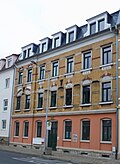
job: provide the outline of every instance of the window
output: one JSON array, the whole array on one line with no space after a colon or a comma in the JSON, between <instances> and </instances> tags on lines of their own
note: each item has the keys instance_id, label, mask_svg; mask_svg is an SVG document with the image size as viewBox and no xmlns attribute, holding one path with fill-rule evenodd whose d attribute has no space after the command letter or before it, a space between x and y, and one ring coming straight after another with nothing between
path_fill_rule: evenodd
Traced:
<instances>
[{"instance_id":1,"label":"window","mask_svg":"<svg viewBox=\"0 0 120 164\"><path fill-rule=\"evenodd\" d=\"M15 136L19 136L19 122L17 120L15 123Z\"/></svg>"},{"instance_id":2,"label":"window","mask_svg":"<svg viewBox=\"0 0 120 164\"><path fill-rule=\"evenodd\" d=\"M90 25L90 34L94 34L96 31L96 23L95 22L91 24Z\"/></svg>"},{"instance_id":3,"label":"window","mask_svg":"<svg viewBox=\"0 0 120 164\"><path fill-rule=\"evenodd\" d=\"M51 107L56 107L56 91L51 91Z\"/></svg>"},{"instance_id":4,"label":"window","mask_svg":"<svg viewBox=\"0 0 120 164\"><path fill-rule=\"evenodd\" d=\"M98 31L100 31L104 30L105 24L105 20L103 19L101 20L99 20L98 23Z\"/></svg>"},{"instance_id":5,"label":"window","mask_svg":"<svg viewBox=\"0 0 120 164\"><path fill-rule=\"evenodd\" d=\"M23 135L24 137L28 137L29 124L28 120L27 122L26 120L24 123L24 131Z\"/></svg>"},{"instance_id":6,"label":"window","mask_svg":"<svg viewBox=\"0 0 120 164\"><path fill-rule=\"evenodd\" d=\"M72 88L68 88L67 90L66 88L66 105L72 105Z\"/></svg>"},{"instance_id":7,"label":"window","mask_svg":"<svg viewBox=\"0 0 120 164\"><path fill-rule=\"evenodd\" d=\"M9 88L10 84L10 78L6 78L8 79L5 79L5 88Z\"/></svg>"},{"instance_id":8,"label":"window","mask_svg":"<svg viewBox=\"0 0 120 164\"><path fill-rule=\"evenodd\" d=\"M12 63L12 59L8 59L8 67L11 67Z\"/></svg>"},{"instance_id":9,"label":"window","mask_svg":"<svg viewBox=\"0 0 120 164\"><path fill-rule=\"evenodd\" d=\"M40 66L40 80L46 79L45 78L45 66Z\"/></svg>"},{"instance_id":10,"label":"window","mask_svg":"<svg viewBox=\"0 0 120 164\"><path fill-rule=\"evenodd\" d=\"M42 131L42 122L41 121L37 121L36 124L36 137L41 137Z\"/></svg>"},{"instance_id":11,"label":"window","mask_svg":"<svg viewBox=\"0 0 120 164\"><path fill-rule=\"evenodd\" d=\"M58 76L58 61L54 62L52 64L52 77Z\"/></svg>"},{"instance_id":12,"label":"window","mask_svg":"<svg viewBox=\"0 0 120 164\"><path fill-rule=\"evenodd\" d=\"M19 72L18 83L18 84L22 84L23 72Z\"/></svg>"},{"instance_id":13,"label":"window","mask_svg":"<svg viewBox=\"0 0 120 164\"><path fill-rule=\"evenodd\" d=\"M38 108L43 108L43 93L38 93Z\"/></svg>"},{"instance_id":14,"label":"window","mask_svg":"<svg viewBox=\"0 0 120 164\"><path fill-rule=\"evenodd\" d=\"M73 57L69 58L67 58L67 73L72 73L73 71Z\"/></svg>"},{"instance_id":15,"label":"window","mask_svg":"<svg viewBox=\"0 0 120 164\"><path fill-rule=\"evenodd\" d=\"M23 53L23 59L27 58L26 57L26 50L24 50Z\"/></svg>"},{"instance_id":16,"label":"window","mask_svg":"<svg viewBox=\"0 0 120 164\"><path fill-rule=\"evenodd\" d=\"M102 120L102 141L111 141L112 127L112 121L107 119L106 120Z\"/></svg>"},{"instance_id":17,"label":"window","mask_svg":"<svg viewBox=\"0 0 120 164\"><path fill-rule=\"evenodd\" d=\"M28 58L30 56L31 48L29 48L28 51Z\"/></svg>"},{"instance_id":18,"label":"window","mask_svg":"<svg viewBox=\"0 0 120 164\"><path fill-rule=\"evenodd\" d=\"M29 109L30 107L30 95L26 95L26 100L25 105L25 109Z\"/></svg>"},{"instance_id":19,"label":"window","mask_svg":"<svg viewBox=\"0 0 120 164\"><path fill-rule=\"evenodd\" d=\"M88 120L83 120L82 123L82 140L90 140L90 121Z\"/></svg>"},{"instance_id":20,"label":"window","mask_svg":"<svg viewBox=\"0 0 120 164\"><path fill-rule=\"evenodd\" d=\"M42 52L45 52L46 50L46 43L43 43L42 46Z\"/></svg>"},{"instance_id":21,"label":"window","mask_svg":"<svg viewBox=\"0 0 120 164\"><path fill-rule=\"evenodd\" d=\"M6 120L2 120L2 129L4 129L5 131L6 127Z\"/></svg>"},{"instance_id":22,"label":"window","mask_svg":"<svg viewBox=\"0 0 120 164\"><path fill-rule=\"evenodd\" d=\"M112 61L112 57L111 46L106 46L108 47L103 47L102 50L102 65L110 64Z\"/></svg>"},{"instance_id":23,"label":"window","mask_svg":"<svg viewBox=\"0 0 120 164\"><path fill-rule=\"evenodd\" d=\"M83 54L83 69L87 69L91 68L91 52L87 52Z\"/></svg>"},{"instance_id":24,"label":"window","mask_svg":"<svg viewBox=\"0 0 120 164\"><path fill-rule=\"evenodd\" d=\"M54 48L58 47L59 45L59 37L58 37L54 39Z\"/></svg>"},{"instance_id":25,"label":"window","mask_svg":"<svg viewBox=\"0 0 120 164\"><path fill-rule=\"evenodd\" d=\"M3 110L6 111L8 107L8 99L4 99L3 104Z\"/></svg>"},{"instance_id":26,"label":"window","mask_svg":"<svg viewBox=\"0 0 120 164\"><path fill-rule=\"evenodd\" d=\"M82 99L82 103L85 104L89 104L90 102L90 85L86 85L88 86L83 86L83 91L82 95L83 95Z\"/></svg>"},{"instance_id":27,"label":"window","mask_svg":"<svg viewBox=\"0 0 120 164\"><path fill-rule=\"evenodd\" d=\"M16 106L16 110L20 110L20 108L21 96L18 96L17 99Z\"/></svg>"},{"instance_id":28,"label":"window","mask_svg":"<svg viewBox=\"0 0 120 164\"><path fill-rule=\"evenodd\" d=\"M107 102L111 101L111 82L106 82L102 83L102 102Z\"/></svg>"},{"instance_id":29,"label":"window","mask_svg":"<svg viewBox=\"0 0 120 164\"><path fill-rule=\"evenodd\" d=\"M66 120L64 123L65 130L65 134L64 138L67 139L71 139L72 135L71 136L72 130L72 121L70 120Z\"/></svg>"},{"instance_id":30,"label":"window","mask_svg":"<svg viewBox=\"0 0 120 164\"><path fill-rule=\"evenodd\" d=\"M69 31L69 35L68 42L70 42L74 41L74 31L70 32Z\"/></svg>"},{"instance_id":31,"label":"window","mask_svg":"<svg viewBox=\"0 0 120 164\"><path fill-rule=\"evenodd\" d=\"M27 82L31 82L32 80L32 69L29 69L28 71Z\"/></svg>"}]
</instances>

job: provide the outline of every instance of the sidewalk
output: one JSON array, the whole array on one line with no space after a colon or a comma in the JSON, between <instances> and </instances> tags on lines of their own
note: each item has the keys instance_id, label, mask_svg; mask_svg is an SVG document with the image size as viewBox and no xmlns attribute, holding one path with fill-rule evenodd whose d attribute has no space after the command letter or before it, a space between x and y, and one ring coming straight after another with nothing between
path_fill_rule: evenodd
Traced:
<instances>
[{"instance_id":1,"label":"sidewalk","mask_svg":"<svg viewBox=\"0 0 120 164\"><path fill-rule=\"evenodd\" d=\"M19 147L15 147L11 145L9 146L4 145L0 145L0 150L3 150L15 152L22 153L34 156L36 156L49 159L56 159L60 160L67 161L74 164L120 164L120 160L111 159L111 158L96 157L92 157L84 155L79 155L66 153L62 153L57 151L52 151L52 155L43 155L43 152L38 149L27 148Z\"/></svg>"}]
</instances>

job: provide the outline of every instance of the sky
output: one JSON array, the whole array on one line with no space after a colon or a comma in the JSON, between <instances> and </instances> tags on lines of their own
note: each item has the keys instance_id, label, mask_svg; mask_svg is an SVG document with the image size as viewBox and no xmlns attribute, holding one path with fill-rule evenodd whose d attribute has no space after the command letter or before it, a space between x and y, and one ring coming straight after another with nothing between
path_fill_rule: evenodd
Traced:
<instances>
[{"instance_id":1,"label":"sky","mask_svg":"<svg viewBox=\"0 0 120 164\"><path fill-rule=\"evenodd\" d=\"M65 32L65 29L72 26L76 24L76 25L81 26L87 23L86 20L94 16L106 11L111 14L112 13L120 9L120 1L118 0L82 0L0 0L0 59L8 56L12 54L18 54L22 52L21 47L23 47L31 43L34 43L39 44L41 39L45 38L46 37L52 38L52 36L51 35L56 33L60 31Z\"/></svg>"}]
</instances>

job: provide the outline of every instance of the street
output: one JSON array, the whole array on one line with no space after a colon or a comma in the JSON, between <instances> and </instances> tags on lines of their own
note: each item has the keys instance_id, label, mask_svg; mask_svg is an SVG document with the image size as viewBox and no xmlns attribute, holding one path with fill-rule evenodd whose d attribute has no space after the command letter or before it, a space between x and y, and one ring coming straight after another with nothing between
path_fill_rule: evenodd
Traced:
<instances>
[{"instance_id":1,"label":"street","mask_svg":"<svg viewBox=\"0 0 120 164\"><path fill-rule=\"evenodd\" d=\"M50 159L46 159L38 157L27 155L13 152L3 151L0 150L0 164L27 164L31 163L38 164L73 164L69 162L66 162L58 160Z\"/></svg>"}]
</instances>

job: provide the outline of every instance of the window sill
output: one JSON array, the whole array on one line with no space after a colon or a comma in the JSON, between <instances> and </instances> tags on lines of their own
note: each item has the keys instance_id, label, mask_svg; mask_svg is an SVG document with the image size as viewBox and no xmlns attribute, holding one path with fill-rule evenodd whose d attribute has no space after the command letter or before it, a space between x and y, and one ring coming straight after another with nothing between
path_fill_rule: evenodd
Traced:
<instances>
[{"instance_id":1,"label":"window sill","mask_svg":"<svg viewBox=\"0 0 120 164\"><path fill-rule=\"evenodd\" d=\"M28 137L23 136L23 139L28 139Z\"/></svg>"},{"instance_id":2,"label":"window sill","mask_svg":"<svg viewBox=\"0 0 120 164\"><path fill-rule=\"evenodd\" d=\"M19 138L19 136L14 136L14 138Z\"/></svg>"},{"instance_id":3,"label":"window sill","mask_svg":"<svg viewBox=\"0 0 120 164\"><path fill-rule=\"evenodd\" d=\"M112 144L112 142L110 141L100 141L101 144Z\"/></svg>"},{"instance_id":4,"label":"window sill","mask_svg":"<svg viewBox=\"0 0 120 164\"><path fill-rule=\"evenodd\" d=\"M81 107L87 106L91 106L91 103L87 104L80 104Z\"/></svg>"},{"instance_id":5,"label":"window sill","mask_svg":"<svg viewBox=\"0 0 120 164\"><path fill-rule=\"evenodd\" d=\"M80 142L90 143L90 140L80 140Z\"/></svg>"},{"instance_id":6,"label":"window sill","mask_svg":"<svg viewBox=\"0 0 120 164\"><path fill-rule=\"evenodd\" d=\"M58 80L58 77L60 76L55 76L50 78L52 80Z\"/></svg>"},{"instance_id":7,"label":"window sill","mask_svg":"<svg viewBox=\"0 0 120 164\"><path fill-rule=\"evenodd\" d=\"M108 101L110 102L99 102L100 105L104 105L113 104L113 101Z\"/></svg>"},{"instance_id":8,"label":"window sill","mask_svg":"<svg viewBox=\"0 0 120 164\"><path fill-rule=\"evenodd\" d=\"M20 112L20 109L16 109L13 111L17 112Z\"/></svg>"},{"instance_id":9,"label":"window sill","mask_svg":"<svg viewBox=\"0 0 120 164\"><path fill-rule=\"evenodd\" d=\"M83 69L79 72L84 73L85 72L86 73L87 72L88 73L92 71L92 68L87 68L89 69Z\"/></svg>"},{"instance_id":10,"label":"window sill","mask_svg":"<svg viewBox=\"0 0 120 164\"><path fill-rule=\"evenodd\" d=\"M42 108L37 107L36 110L39 111L44 109Z\"/></svg>"},{"instance_id":11,"label":"window sill","mask_svg":"<svg viewBox=\"0 0 120 164\"><path fill-rule=\"evenodd\" d=\"M74 106L72 105L65 105L62 107L67 108L72 108Z\"/></svg>"},{"instance_id":12,"label":"window sill","mask_svg":"<svg viewBox=\"0 0 120 164\"><path fill-rule=\"evenodd\" d=\"M22 85L24 84L18 84L15 86L20 87L24 86Z\"/></svg>"},{"instance_id":13,"label":"window sill","mask_svg":"<svg viewBox=\"0 0 120 164\"><path fill-rule=\"evenodd\" d=\"M111 63L107 64L99 66L99 68L103 69L101 70L111 69L111 68L113 64L114 63Z\"/></svg>"},{"instance_id":14,"label":"window sill","mask_svg":"<svg viewBox=\"0 0 120 164\"><path fill-rule=\"evenodd\" d=\"M50 110L55 109L57 109L56 105L55 107L49 107Z\"/></svg>"},{"instance_id":15,"label":"window sill","mask_svg":"<svg viewBox=\"0 0 120 164\"><path fill-rule=\"evenodd\" d=\"M72 73L68 73L64 74L64 76L69 77L74 75L74 72L70 72Z\"/></svg>"},{"instance_id":16,"label":"window sill","mask_svg":"<svg viewBox=\"0 0 120 164\"><path fill-rule=\"evenodd\" d=\"M63 139L63 141L70 142L71 142L71 139Z\"/></svg>"},{"instance_id":17,"label":"window sill","mask_svg":"<svg viewBox=\"0 0 120 164\"><path fill-rule=\"evenodd\" d=\"M44 83L45 79L38 79L38 83Z\"/></svg>"},{"instance_id":18,"label":"window sill","mask_svg":"<svg viewBox=\"0 0 120 164\"><path fill-rule=\"evenodd\" d=\"M32 80L31 82L27 82L24 84L28 85L31 85L32 84Z\"/></svg>"},{"instance_id":19,"label":"window sill","mask_svg":"<svg viewBox=\"0 0 120 164\"><path fill-rule=\"evenodd\" d=\"M25 113L27 111L30 111L30 109L24 109Z\"/></svg>"}]
</instances>

